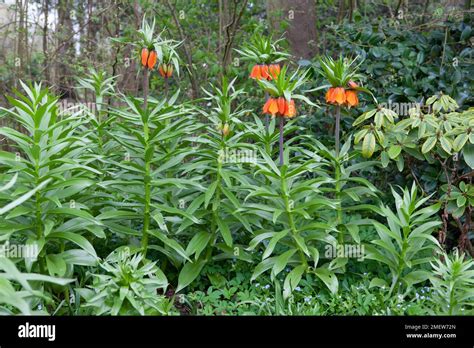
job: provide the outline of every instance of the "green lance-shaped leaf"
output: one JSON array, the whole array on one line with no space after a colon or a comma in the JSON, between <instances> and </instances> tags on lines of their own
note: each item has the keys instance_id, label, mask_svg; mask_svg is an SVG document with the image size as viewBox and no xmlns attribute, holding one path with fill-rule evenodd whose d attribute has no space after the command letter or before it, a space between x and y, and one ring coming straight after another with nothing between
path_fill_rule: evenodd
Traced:
<instances>
[{"instance_id":1,"label":"green lance-shaped leaf","mask_svg":"<svg viewBox=\"0 0 474 348\"><path fill-rule=\"evenodd\" d=\"M189 285L189 284L197 278L206 262L205 260L200 260L193 262L189 262L184 265L179 275L178 280L178 286L176 291L178 292Z\"/></svg>"}]
</instances>

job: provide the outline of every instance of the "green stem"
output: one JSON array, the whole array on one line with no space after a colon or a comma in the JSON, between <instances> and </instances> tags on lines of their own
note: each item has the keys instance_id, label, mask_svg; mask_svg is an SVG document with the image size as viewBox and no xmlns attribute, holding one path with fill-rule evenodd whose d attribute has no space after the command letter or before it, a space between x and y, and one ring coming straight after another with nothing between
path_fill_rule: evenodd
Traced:
<instances>
[{"instance_id":1,"label":"green stem","mask_svg":"<svg viewBox=\"0 0 474 348\"><path fill-rule=\"evenodd\" d=\"M291 232L294 237L298 236L298 231L295 224L292 213L292 209L288 198L286 181L284 177L285 176L281 176L281 187L282 197L284 201L285 209L289 224ZM301 260L303 264L307 265L307 261L303 251L299 246L297 243L298 250Z\"/></svg>"},{"instance_id":2,"label":"green stem","mask_svg":"<svg viewBox=\"0 0 474 348\"><path fill-rule=\"evenodd\" d=\"M453 315L453 309L455 305L454 288L454 283L453 285L451 281L450 285L451 289L450 293L449 306L448 315Z\"/></svg>"},{"instance_id":3,"label":"green stem","mask_svg":"<svg viewBox=\"0 0 474 348\"><path fill-rule=\"evenodd\" d=\"M344 232L341 226L343 221L341 191L341 172L340 163L338 158L336 158L335 167L335 181L336 179L335 188L335 194L337 202L336 213L336 226L339 232L338 239L338 243L343 245L344 241Z\"/></svg>"},{"instance_id":4,"label":"green stem","mask_svg":"<svg viewBox=\"0 0 474 348\"><path fill-rule=\"evenodd\" d=\"M142 237L142 244L143 254L146 255L148 244L148 233L150 222L150 217L151 195L151 189L150 182L151 184L150 166L150 162L149 162L146 154L149 152L150 146L148 143L148 127L146 123L144 126L144 137L147 142L145 148L145 164L144 187L145 201L143 222Z\"/></svg>"},{"instance_id":5,"label":"green stem","mask_svg":"<svg viewBox=\"0 0 474 348\"><path fill-rule=\"evenodd\" d=\"M396 277L394 279L392 285L390 289L389 296L391 296L394 290L398 290L398 282L402 274L405 262L404 261L408 245L406 239L408 235L409 231L405 228L403 229L404 237L403 243L402 245L400 255L398 259L398 265Z\"/></svg>"},{"instance_id":6,"label":"green stem","mask_svg":"<svg viewBox=\"0 0 474 348\"><path fill-rule=\"evenodd\" d=\"M36 192L35 197L36 215L36 228L37 238L39 241L42 237L42 228L41 209L41 204L40 202L41 196L39 192ZM37 187L39 184L38 185L39 180L37 180L37 185L36 183Z\"/></svg>"},{"instance_id":7,"label":"green stem","mask_svg":"<svg viewBox=\"0 0 474 348\"><path fill-rule=\"evenodd\" d=\"M283 166L284 162L283 154L284 136L283 138L284 128L284 117L279 117L279 132L280 130L279 139L279 165L282 166Z\"/></svg>"},{"instance_id":8,"label":"green stem","mask_svg":"<svg viewBox=\"0 0 474 348\"><path fill-rule=\"evenodd\" d=\"M222 163L218 159L217 164L216 178L217 184L215 192L214 201L212 205L212 211L211 232L212 236L211 237L211 245L207 247L207 250L205 258L207 262L212 258L212 251L216 241L217 231L217 219L218 215L217 212L217 208L220 202L221 187L220 187ZM225 152L225 145L220 149Z\"/></svg>"},{"instance_id":9,"label":"green stem","mask_svg":"<svg viewBox=\"0 0 474 348\"><path fill-rule=\"evenodd\" d=\"M267 134L268 134L269 128L269 115L267 114L265 114L265 129ZM265 102L267 102L269 98L269 94L266 90L265 92Z\"/></svg>"},{"instance_id":10,"label":"green stem","mask_svg":"<svg viewBox=\"0 0 474 348\"><path fill-rule=\"evenodd\" d=\"M150 184L151 180L150 169L150 164L148 152L150 151L149 136L148 119L146 114L145 116L145 120L143 127L145 143L144 154L145 171L144 180L144 185L145 201L143 221L142 236L142 251L144 256L146 256L147 249L148 245L148 233L150 222L151 189ZM147 106L148 92L149 80L148 71L146 68L144 71L143 85L144 97L144 113L147 114Z\"/></svg>"},{"instance_id":11,"label":"green stem","mask_svg":"<svg viewBox=\"0 0 474 348\"><path fill-rule=\"evenodd\" d=\"M39 242L43 237L43 223L42 219L41 198L41 191L37 191L35 194L35 219L36 219L35 223L37 239ZM43 248L41 252L38 256L38 262L41 274L46 274L46 262L44 256L46 248ZM39 163L41 158L37 157L39 158L35 158L35 167L36 187L40 185L40 167ZM39 146L39 140L35 134L35 146ZM45 284L45 288L46 287L50 286Z\"/></svg>"},{"instance_id":12,"label":"green stem","mask_svg":"<svg viewBox=\"0 0 474 348\"><path fill-rule=\"evenodd\" d=\"M344 233L341 227L342 223L342 213L341 190L341 165L339 157L340 147L340 106L338 105L336 106L335 121L335 159L336 157L335 166L335 176L336 182L335 187L336 195L336 199L338 203L336 211L337 215L337 228L339 232L338 239L339 244L344 244Z\"/></svg>"},{"instance_id":13,"label":"green stem","mask_svg":"<svg viewBox=\"0 0 474 348\"><path fill-rule=\"evenodd\" d=\"M338 105L336 106L335 123L335 147L336 157L340 156L339 155L340 143L340 106Z\"/></svg>"}]
</instances>

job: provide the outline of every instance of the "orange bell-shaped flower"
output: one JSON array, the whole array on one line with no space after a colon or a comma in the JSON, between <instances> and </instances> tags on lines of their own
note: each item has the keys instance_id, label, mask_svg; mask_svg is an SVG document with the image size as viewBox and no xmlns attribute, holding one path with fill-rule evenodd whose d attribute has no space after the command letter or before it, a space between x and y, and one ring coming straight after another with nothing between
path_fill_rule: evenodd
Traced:
<instances>
[{"instance_id":1,"label":"orange bell-shaped flower","mask_svg":"<svg viewBox=\"0 0 474 348\"><path fill-rule=\"evenodd\" d=\"M358 87L359 87L358 84L353 81L349 81L348 84L350 88L354 89Z\"/></svg>"},{"instance_id":2,"label":"orange bell-shaped flower","mask_svg":"<svg viewBox=\"0 0 474 348\"><path fill-rule=\"evenodd\" d=\"M163 78L169 78L172 76L173 70L173 66L170 64L162 63L161 65L160 63L158 70L160 74Z\"/></svg>"},{"instance_id":3,"label":"orange bell-shaped flower","mask_svg":"<svg viewBox=\"0 0 474 348\"><path fill-rule=\"evenodd\" d=\"M259 80L261 79L261 72L260 65L254 65L251 72L250 77L251 78Z\"/></svg>"},{"instance_id":4,"label":"orange bell-shaped flower","mask_svg":"<svg viewBox=\"0 0 474 348\"><path fill-rule=\"evenodd\" d=\"M334 103L336 103L340 105L344 104L346 102L346 98L345 89L342 87L336 87L334 90L334 96L333 94Z\"/></svg>"},{"instance_id":5,"label":"orange bell-shaped flower","mask_svg":"<svg viewBox=\"0 0 474 348\"><path fill-rule=\"evenodd\" d=\"M359 103L357 92L354 90L346 90L345 95L347 104L349 107L353 107L358 105Z\"/></svg>"},{"instance_id":6,"label":"orange bell-shaped flower","mask_svg":"<svg viewBox=\"0 0 474 348\"><path fill-rule=\"evenodd\" d=\"M263 64L264 65L260 65L260 70L261 78L263 79L270 80L271 78L271 76L269 74L269 70L268 66Z\"/></svg>"},{"instance_id":7,"label":"orange bell-shaped flower","mask_svg":"<svg viewBox=\"0 0 474 348\"><path fill-rule=\"evenodd\" d=\"M331 89L330 87L326 93L326 97L325 95L326 102L331 104L335 103L334 92L335 92L335 88L331 87Z\"/></svg>"},{"instance_id":8,"label":"orange bell-shaped flower","mask_svg":"<svg viewBox=\"0 0 474 348\"><path fill-rule=\"evenodd\" d=\"M263 107L263 111L262 109L263 114L269 114L269 110L268 110L270 105L271 99L270 97L265 103Z\"/></svg>"},{"instance_id":9,"label":"orange bell-shaped flower","mask_svg":"<svg viewBox=\"0 0 474 348\"><path fill-rule=\"evenodd\" d=\"M150 51L147 61L147 65L148 69L152 70L154 67L157 61L157 52L155 50L151 50L153 51Z\"/></svg>"},{"instance_id":10,"label":"orange bell-shaped flower","mask_svg":"<svg viewBox=\"0 0 474 348\"><path fill-rule=\"evenodd\" d=\"M296 114L296 110L295 103L293 99L292 99L288 102L286 102L286 106L284 114L285 117L291 118L295 116Z\"/></svg>"},{"instance_id":11,"label":"orange bell-shaped flower","mask_svg":"<svg viewBox=\"0 0 474 348\"><path fill-rule=\"evenodd\" d=\"M172 64L168 64L167 67L167 72L166 77L169 78L172 76L173 70L173 66Z\"/></svg>"},{"instance_id":12,"label":"orange bell-shaped flower","mask_svg":"<svg viewBox=\"0 0 474 348\"><path fill-rule=\"evenodd\" d=\"M277 100L274 98L270 98L270 104L268 108L268 112L273 116L277 115L276 114L279 110Z\"/></svg>"},{"instance_id":13,"label":"orange bell-shaped flower","mask_svg":"<svg viewBox=\"0 0 474 348\"><path fill-rule=\"evenodd\" d=\"M142 66L146 67L147 65L148 60L149 52L147 48L142 48L141 55L141 62Z\"/></svg>"},{"instance_id":14,"label":"orange bell-shaped flower","mask_svg":"<svg viewBox=\"0 0 474 348\"><path fill-rule=\"evenodd\" d=\"M287 103L285 98L284 97L280 97L277 99L278 111L280 115L284 115Z\"/></svg>"},{"instance_id":15,"label":"orange bell-shaped flower","mask_svg":"<svg viewBox=\"0 0 474 348\"><path fill-rule=\"evenodd\" d=\"M159 73L162 77L166 77L166 72L164 70L163 64L160 64L158 69Z\"/></svg>"}]
</instances>

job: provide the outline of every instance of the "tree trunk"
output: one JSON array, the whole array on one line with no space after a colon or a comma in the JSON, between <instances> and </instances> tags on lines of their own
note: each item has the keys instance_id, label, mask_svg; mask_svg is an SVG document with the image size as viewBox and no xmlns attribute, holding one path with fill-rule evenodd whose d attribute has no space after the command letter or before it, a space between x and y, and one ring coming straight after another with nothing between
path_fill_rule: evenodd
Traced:
<instances>
[{"instance_id":1,"label":"tree trunk","mask_svg":"<svg viewBox=\"0 0 474 348\"><path fill-rule=\"evenodd\" d=\"M285 35L289 42L293 55L298 59L312 59L318 52L318 40L316 28L316 6L314 0L295 0L291 1L281 0L267 0L267 17L271 26L275 31L280 32L280 27L279 22L284 19L289 24L286 30Z\"/></svg>"},{"instance_id":2,"label":"tree trunk","mask_svg":"<svg viewBox=\"0 0 474 348\"><path fill-rule=\"evenodd\" d=\"M338 6L338 10L337 21L339 24L344 19L345 13L345 0L339 0Z\"/></svg>"},{"instance_id":3,"label":"tree trunk","mask_svg":"<svg viewBox=\"0 0 474 348\"><path fill-rule=\"evenodd\" d=\"M48 82L50 82L50 76L49 67L48 60L49 62L48 55L48 31L49 9L49 0L44 0L43 3L44 22L43 31L43 40L42 45L43 53L45 64L44 79Z\"/></svg>"},{"instance_id":4,"label":"tree trunk","mask_svg":"<svg viewBox=\"0 0 474 348\"><path fill-rule=\"evenodd\" d=\"M235 0L233 2L233 6L229 6L228 0L223 0L223 35L224 39L223 44L223 49L221 65L222 65L222 74L226 73L230 64L232 57L232 51L236 34L240 25L240 21L247 6L248 0L239 1ZM224 13L228 13L228 17L227 22L224 22L227 15Z\"/></svg>"},{"instance_id":5,"label":"tree trunk","mask_svg":"<svg viewBox=\"0 0 474 348\"><path fill-rule=\"evenodd\" d=\"M57 72L59 92L63 98L71 98L74 94L72 86L71 73L70 65L75 55L74 44L74 37L70 35L73 31L73 26L70 14L71 6L71 0L63 0L59 2L58 11L58 59Z\"/></svg>"}]
</instances>

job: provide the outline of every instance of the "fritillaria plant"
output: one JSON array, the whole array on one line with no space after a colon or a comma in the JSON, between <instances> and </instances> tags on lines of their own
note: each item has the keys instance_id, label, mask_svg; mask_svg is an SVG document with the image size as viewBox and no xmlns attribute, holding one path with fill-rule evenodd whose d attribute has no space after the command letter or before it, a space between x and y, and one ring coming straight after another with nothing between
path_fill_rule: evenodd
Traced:
<instances>
[{"instance_id":1,"label":"fritillaria plant","mask_svg":"<svg viewBox=\"0 0 474 348\"><path fill-rule=\"evenodd\" d=\"M276 80L281 70L281 63L291 56L287 52L282 51L278 44L281 40L272 41L271 38L263 36L260 32L256 32L251 38L249 43L240 48L235 50L242 56L242 60L249 61L252 65L251 71L249 77L258 81L261 80L268 80L266 81ZM266 128L268 132L269 117L266 114ZM265 99L268 99L268 93L265 93Z\"/></svg>"},{"instance_id":2,"label":"fritillaria plant","mask_svg":"<svg viewBox=\"0 0 474 348\"><path fill-rule=\"evenodd\" d=\"M357 72L356 59L351 60L345 59L341 56L336 60L330 57L324 57L320 59L320 65L321 67L318 72L330 83L331 87L327 90L325 98L327 103L334 106L335 110L335 146L336 156L338 156L340 147L340 117L341 107L346 107L348 108L355 107L359 104L358 91L369 91L361 87L355 82L360 76Z\"/></svg>"},{"instance_id":3,"label":"fritillaria plant","mask_svg":"<svg viewBox=\"0 0 474 348\"><path fill-rule=\"evenodd\" d=\"M284 163L283 155L284 139L284 129L285 119L295 117L297 112L296 108L295 99L299 99L311 105L316 106L307 98L300 94L295 94L294 92L307 81L307 71L301 74L297 71L291 75L287 75L287 67L283 67L276 79L268 80L264 79L258 80L259 85L269 94L269 97L264 104L262 112L266 115L279 118L279 163L281 167Z\"/></svg>"}]
</instances>

